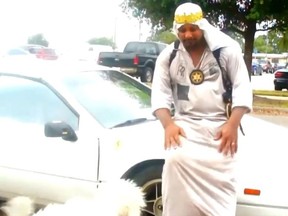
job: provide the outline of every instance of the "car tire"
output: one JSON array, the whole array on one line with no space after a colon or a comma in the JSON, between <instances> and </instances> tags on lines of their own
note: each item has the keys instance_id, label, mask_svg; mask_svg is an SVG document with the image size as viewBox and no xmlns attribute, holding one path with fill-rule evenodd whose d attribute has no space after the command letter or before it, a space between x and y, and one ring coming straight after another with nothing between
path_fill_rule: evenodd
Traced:
<instances>
[{"instance_id":1,"label":"car tire","mask_svg":"<svg viewBox=\"0 0 288 216\"><path fill-rule=\"evenodd\" d=\"M274 87L275 92L276 91L282 91L282 88L276 85Z\"/></svg>"},{"instance_id":2,"label":"car tire","mask_svg":"<svg viewBox=\"0 0 288 216\"><path fill-rule=\"evenodd\" d=\"M150 165L143 168L137 173L136 173L132 179L133 180L134 180L137 185L142 187L142 189L145 194L146 205L147 205L142 211L142 212L141 216L161 216L162 214L162 180L161 175L162 177L163 164L161 163L157 163L159 164L150 164Z\"/></svg>"},{"instance_id":3,"label":"car tire","mask_svg":"<svg viewBox=\"0 0 288 216\"><path fill-rule=\"evenodd\" d=\"M140 79L142 83L143 82L146 82L151 83L153 79L153 74L154 72L152 68L150 67L146 67L143 72L143 74L142 74Z\"/></svg>"},{"instance_id":4,"label":"car tire","mask_svg":"<svg viewBox=\"0 0 288 216\"><path fill-rule=\"evenodd\" d=\"M257 71L256 68L253 68L252 75L255 76L257 75Z\"/></svg>"}]
</instances>

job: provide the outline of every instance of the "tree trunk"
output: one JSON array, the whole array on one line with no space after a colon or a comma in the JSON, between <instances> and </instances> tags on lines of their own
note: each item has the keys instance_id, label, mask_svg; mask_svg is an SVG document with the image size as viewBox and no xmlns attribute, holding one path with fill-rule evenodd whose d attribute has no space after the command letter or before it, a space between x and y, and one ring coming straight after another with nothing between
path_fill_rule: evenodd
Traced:
<instances>
[{"instance_id":1,"label":"tree trunk","mask_svg":"<svg viewBox=\"0 0 288 216\"><path fill-rule=\"evenodd\" d=\"M254 45L254 39L256 31L256 21L254 20L250 20L245 24L247 24L247 28L245 32L244 33L245 44L244 51L244 60L246 64L248 71L250 79L251 79L251 75L252 57Z\"/></svg>"}]
</instances>

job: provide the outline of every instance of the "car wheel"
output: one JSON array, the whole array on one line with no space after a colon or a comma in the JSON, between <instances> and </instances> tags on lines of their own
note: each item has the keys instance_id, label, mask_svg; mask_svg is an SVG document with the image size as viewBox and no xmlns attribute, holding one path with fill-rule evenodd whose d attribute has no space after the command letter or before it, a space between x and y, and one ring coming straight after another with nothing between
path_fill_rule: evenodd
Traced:
<instances>
[{"instance_id":1,"label":"car wheel","mask_svg":"<svg viewBox=\"0 0 288 216\"><path fill-rule=\"evenodd\" d=\"M149 82L151 83L153 79L153 69L150 67L146 67L144 70L142 75L141 76L141 82Z\"/></svg>"},{"instance_id":2,"label":"car wheel","mask_svg":"<svg viewBox=\"0 0 288 216\"><path fill-rule=\"evenodd\" d=\"M257 71L256 68L253 68L252 74L253 76L257 75Z\"/></svg>"},{"instance_id":3,"label":"car wheel","mask_svg":"<svg viewBox=\"0 0 288 216\"><path fill-rule=\"evenodd\" d=\"M142 212L141 216L162 216L162 211L163 207L162 202L162 181L161 176L162 174L163 164L158 163L160 164L152 164L142 169L138 173L134 175L133 179L137 185L142 187L142 189L145 194L146 205L147 205L142 211Z\"/></svg>"},{"instance_id":4,"label":"car wheel","mask_svg":"<svg viewBox=\"0 0 288 216\"><path fill-rule=\"evenodd\" d=\"M276 85L274 86L274 90L279 91L283 90L282 89L282 88Z\"/></svg>"}]
</instances>

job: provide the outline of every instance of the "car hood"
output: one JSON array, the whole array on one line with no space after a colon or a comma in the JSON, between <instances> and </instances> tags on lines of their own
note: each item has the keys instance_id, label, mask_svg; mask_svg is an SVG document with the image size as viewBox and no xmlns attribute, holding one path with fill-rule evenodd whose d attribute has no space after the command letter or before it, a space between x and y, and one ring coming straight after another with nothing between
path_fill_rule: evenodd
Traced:
<instances>
[{"instance_id":1,"label":"car hood","mask_svg":"<svg viewBox=\"0 0 288 216\"><path fill-rule=\"evenodd\" d=\"M287 154L288 151L287 138L288 129L286 128L252 116L253 115L246 115L241 122L244 129L245 137L239 132L239 149L237 155L237 175L238 203L274 206L288 206L288 201L286 198L288 191L287 185L288 179L285 172L288 163ZM130 163L132 161L136 163L141 160L158 159L164 159L165 155L164 146L164 132L163 128L158 120L151 120L130 126L116 128L112 129L114 137L114 148L122 159L126 157L128 151ZM253 195L243 193L248 189L260 190L260 195Z\"/></svg>"},{"instance_id":2,"label":"car hood","mask_svg":"<svg viewBox=\"0 0 288 216\"><path fill-rule=\"evenodd\" d=\"M149 155L150 158L163 158L164 147L164 131L162 126L159 120L153 119L148 119L149 120L129 126L119 127L112 129L114 135L118 140L117 144L119 149L125 150L129 150L131 152L140 152L147 157Z\"/></svg>"}]
</instances>

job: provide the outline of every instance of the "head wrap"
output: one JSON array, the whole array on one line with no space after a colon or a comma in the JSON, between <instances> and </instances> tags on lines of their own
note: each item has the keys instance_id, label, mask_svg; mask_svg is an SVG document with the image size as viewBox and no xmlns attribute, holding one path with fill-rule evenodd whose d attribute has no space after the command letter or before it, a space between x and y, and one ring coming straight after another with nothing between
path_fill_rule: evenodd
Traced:
<instances>
[{"instance_id":1,"label":"head wrap","mask_svg":"<svg viewBox=\"0 0 288 216\"><path fill-rule=\"evenodd\" d=\"M201 8L197 4L189 3L184 3L177 7L177 8L174 15L174 19L173 26L176 31L183 25L187 23L198 25L200 24L200 23L203 19L203 13Z\"/></svg>"},{"instance_id":2,"label":"head wrap","mask_svg":"<svg viewBox=\"0 0 288 216\"><path fill-rule=\"evenodd\" d=\"M203 16L203 13L201 8L199 5L189 2L180 5L176 8L174 16L173 29L173 30L177 37L178 37L178 29L183 25L188 23L189 24L197 25L203 31L205 39L211 51L213 51L221 47L229 46L233 45L234 46L238 46L239 48L239 44L230 37L215 27L210 24Z\"/></svg>"}]
</instances>

